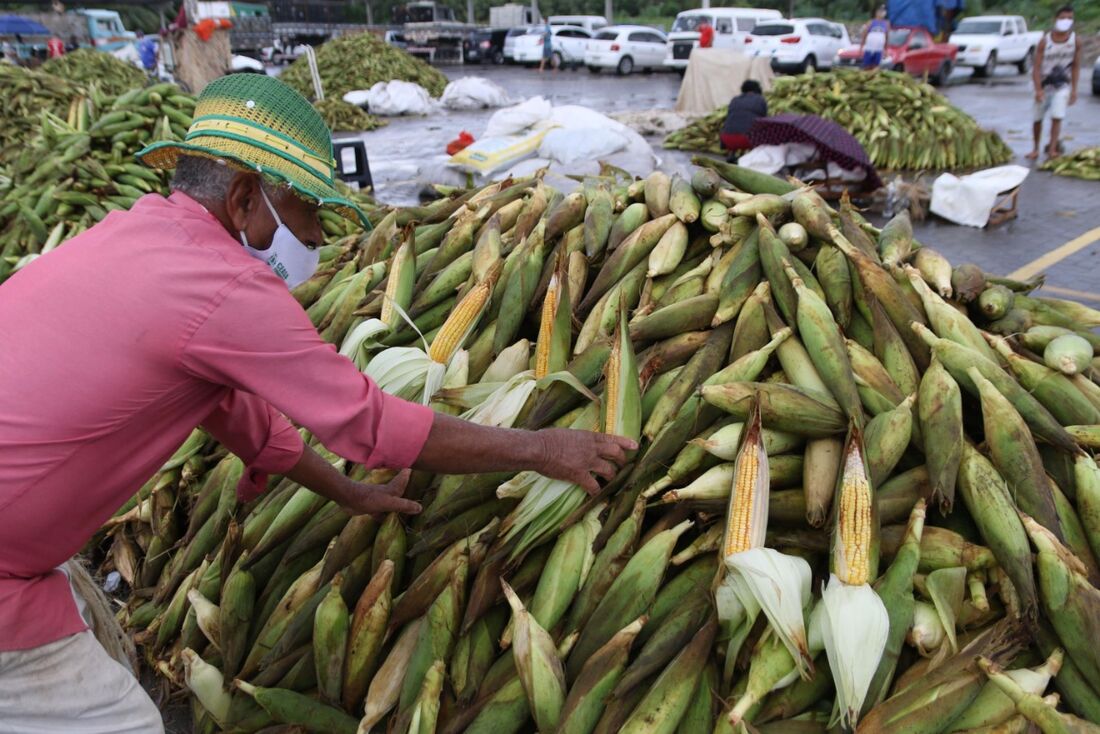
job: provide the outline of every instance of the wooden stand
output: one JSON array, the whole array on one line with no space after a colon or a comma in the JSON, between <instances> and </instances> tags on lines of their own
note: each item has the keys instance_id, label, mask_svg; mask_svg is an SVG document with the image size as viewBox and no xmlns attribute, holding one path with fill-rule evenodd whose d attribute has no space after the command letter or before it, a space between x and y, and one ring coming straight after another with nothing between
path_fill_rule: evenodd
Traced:
<instances>
[{"instance_id":1,"label":"wooden stand","mask_svg":"<svg viewBox=\"0 0 1100 734\"><path fill-rule=\"evenodd\" d=\"M999 194L992 209L986 226L989 227L997 226L1005 222L1018 216L1018 194L1021 187L1018 186L1010 190Z\"/></svg>"},{"instance_id":2,"label":"wooden stand","mask_svg":"<svg viewBox=\"0 0 1100 734\"><path fill-rule=\"evenodd\" d=\"M228 30L215 30L208 41L202 41L191 28L171 32L166 40L171 46L171 55L174 65L173 74L178 82L191 92L197 94L211 81L225 75L229 71L231 55Z\"/></svg>"}]
</instances>

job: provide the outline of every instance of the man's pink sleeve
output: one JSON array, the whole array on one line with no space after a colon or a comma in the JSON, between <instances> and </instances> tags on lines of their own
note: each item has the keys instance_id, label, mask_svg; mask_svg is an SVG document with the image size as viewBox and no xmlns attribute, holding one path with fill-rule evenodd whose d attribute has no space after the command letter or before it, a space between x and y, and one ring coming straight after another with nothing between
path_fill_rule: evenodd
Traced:
<instances>
[{"instance_id":1,"label":"man's pink sleeve","mask_svg":"<svg viewBox=\"0 0 1100 734\"><path fill-rule=\"evenodd\" d=\"M265 269L245 273L221 292L203 317L196 319L181 346L181 361L186 370L203 379L261 397L292 420L310 430L329 451L369 467L406 468L417 460L431 428L434 414L429 408L386 395L331 345L322 340L298 303L290 296L281 280Z\"/></svg>"},{"instance_id":2,"label":"man's pink sleeve","mask_svg":"<svg viewBox=\"0 0 1100 734\"><path fill-rule=\"evenodd\" d=\"M237 390L231 390L219 405L202 423L203 427L245 463L246 467L237 487L238 498L243 502L253 499L265 490L269 474L284 474L296 465L302 455L304 443L298 431L276 410L262 398Z\"/></svg>"}]
</instances>

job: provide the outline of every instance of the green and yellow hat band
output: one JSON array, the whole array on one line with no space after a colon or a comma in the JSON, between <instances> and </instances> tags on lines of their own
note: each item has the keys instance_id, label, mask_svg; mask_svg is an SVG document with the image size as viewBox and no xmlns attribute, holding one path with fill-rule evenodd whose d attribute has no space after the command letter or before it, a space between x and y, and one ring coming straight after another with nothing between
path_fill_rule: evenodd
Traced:
<instances>
[{"instance_id":1,"label":"green and yellow hat band","mask_svg":"<svg viewBox=\"0 0 1100 734\"><path fill-rule=\"evenodd\" d=\"M320 115L304 97L276 78L255 74L231 74L210 83L198 96L193 122L182 142L166 141L152 144L138 153L136 158L147 166L163 169L174 168L180 155L196 155L221 160L242 170L258 172L287 184L301 197L337 211L348 218L358 218L365 223L366 218L356 205L337 191L334 176L335 165L330 132Z\"/></svg>"}]
</instances>

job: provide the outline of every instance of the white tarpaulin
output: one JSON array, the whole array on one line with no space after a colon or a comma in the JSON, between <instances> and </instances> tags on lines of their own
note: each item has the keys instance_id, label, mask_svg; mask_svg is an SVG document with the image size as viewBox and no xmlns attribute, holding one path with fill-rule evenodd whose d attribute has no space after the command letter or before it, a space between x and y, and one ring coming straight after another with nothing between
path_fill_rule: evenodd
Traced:
<instances>
[{"instance_id":1,"label":"white tarpaulin","mask_svg":"<svg viewBox=\"0 0 1100 734\"><path fill-rule=\"evenodd\" d=\"M933 183L930 209L932 213L958 224L980 228L986 226L998 196L1022 184L1029 172L1028 168L1016 165L1008 165L979 171L960 178L948 173L941 174Z\"/></svg>"},{"instance_id":2,"label":"white tarpaulin","mask_svg":"<svg viewBox=\"0 0 1100 734\"><path fill-rule=\"evenodd\" d=\"M681 86L675 109L679 112L688 115L703 115L711 113L717 108L727 106L732 98L740 94L740 87L746 79L758 80L765 92L771 88L774 77L769 58L750 57L736 50L727 48L695 48L692 52Z\"/></svg>"},{"instance_id":3,"label":"white tarpaulin","mask_svg":"<svg viewBox=\"0 0 1100 734\"><path fill-rule=\"evenodd\" d=\"M508 95L500 85L482 77L464 77L448 83L440 99L443 105L448 109L466 110L503 107L512 103Z\"/></svg>"}]
</instances>

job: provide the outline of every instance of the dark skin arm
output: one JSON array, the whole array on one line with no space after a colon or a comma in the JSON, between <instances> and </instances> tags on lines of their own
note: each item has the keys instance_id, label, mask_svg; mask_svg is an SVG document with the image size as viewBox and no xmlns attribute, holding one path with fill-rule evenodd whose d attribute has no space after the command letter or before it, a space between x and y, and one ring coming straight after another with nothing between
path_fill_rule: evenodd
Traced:
<instances>
[{"instance_id":1,"label":"dark skin arm","mask_svg":"<svg viewBox=\"0 0 1100 734\"><path fill-rule=\"evenodd\" d=\"M385 485L355 482L336 469L313 449L306 445L299 462L285 475L295 482L335 502L352 514L379 514L393 511L414 514L422 510L418 503L401 497L409 480L409 471L401 472Z\"/></svg>"}]
</instances>

